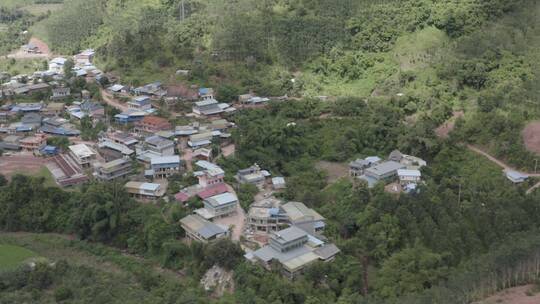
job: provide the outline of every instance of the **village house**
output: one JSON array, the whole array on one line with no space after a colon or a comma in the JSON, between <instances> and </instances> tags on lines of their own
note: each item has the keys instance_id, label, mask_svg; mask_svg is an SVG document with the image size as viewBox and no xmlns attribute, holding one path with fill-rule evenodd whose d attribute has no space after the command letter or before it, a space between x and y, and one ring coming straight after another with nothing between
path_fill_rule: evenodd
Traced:
<instances>
[{"instance_id":1,"label":"village house","mask_svg":"<svg viewBox=\"0 0 540 304\"><path fill-rule=\"evenodd\" d=\"M202 133L191 135L189 137L188 143L189 147L194 148L198 148L206 146L211 144L214 136L212 132L206 132Z\"/></svg>"},{"instance_id":2,"label":"village house","mask_svg":"<svg viewBox=\"0 0 540 304\"><path fill-rule=\"evenodd\" d=\"M7 135L0 143L0 149L4 150L15 151L20 151L21 149L20 143L21 138L20 136L12 135Z\"/></svg>"},{"instance_id":3,"label":"village house","mask_svg":"<svg viewBox=\"0 0 540 304\"><path fill-rule=\"evenodd\" d=\"M95 51L92 49L87 49L78 54L75 55L73 59L75 64L79 66L83 66L91 64L95 55Z\"/></svg>"},{"instance_id":4,"label":"village house","mask_svg":"<svg viewBox=\"0 0 540 304\"><path fill-rule=\"evenodd\" d=\"M64 73L64 66L67 60L67 59L60 57L59 57L52 59L49 63L49 71L54 73L57 74L63 75Z\"/></svg>"},{"instance_id":5,"label":"village house","mask_svg":"<svg viewBox=\"0 0 540 304\"><path fill-rule=\"evenodd\" d=\"M162 197L166 192L166 187L156 183L152 183L129 181L131 182L126 183L125 188L128 193L131 196L137 199L144 200L155 200Z\"/></svg>"},{"instance_id":6,"label":"village house","mask_svg":"<svg viewBox=\"0 0 540 304\"><path fill-rule=\"evenodd\" d=\"M43 124L40 130L41 132L53 135L64 136L76 136L80 135L80 131L78 130L64 118L56 117L50 117L43 120Z\"/></svg>"},{"instance_id":7,"label":"village house","mask_svg":"<svg viewBox=\"0 0 540 304\"><path fill-rule=\"evenodd\" d=\"M175 154L174 150L175 146L174 142L170 140L154 135L155 136L146 137L144 142L140 143L136 145L136 149L137 159L138 159L146 163L150 163L150 160L155 157L164 156L171 156Z\"/></svg>"},{"instance_id":8,"label":"village house","mask_svg":"<svg viewBox=\"0 0 540 304\"><path fill-rule=\"evenodd\" d=\"M164 97L167 93L166 91L162 89L162 85L161 82L155 82L134 89L133 91L135 95L143 95L159 97L159 98Z\"/></svg>"},{"instance_id":9,"label":"village house","mask_svg":"<svg viewBox=\"0 0 540 304\"><path fill-rule=\"evenodd\" d=\"M52 160L47 167L51 173L58 185L65 187L72 186L84 183L88 181L89 179L87 175L85 175L81 168L71 154L58 154L52 158Z\"/></svg>"},{"instance_id":10,"label":"village house","mask_svg":"<svg viewBox=\"0 0 540 304\"><path fill-rule=\"evenodd\" d=\"M512 170L504 170L504 173L507 179L511 181L512 183L517 184L525 182L529 177L528 175Z\"/></svg>"},{"instance_id":11,"label":"village house","mask_svg":"<svg viewBox=\"0 0 540 304\"><path fill-rule=\"evenodd\" d=\"M205 243L222 238L225 238L229 236L229 232L227 228L216 224L204 219L197 215L188 215L180 220L181 227L183 228L186 233L186 235L189 239Z\"/></svg>"},{"instance_id":12,"label":"village house","mask_svg":"<svg viewBox=\"0 0 540 304\"><path fill-rule=\"evenodd\" d=\"M131 134L119 131L114 131L116 132L107 133L104 137L107 138L116 143L118 143L126 146L132 148L138 143L138 140L132 135Z\"/></svg>"},{"instance_id":13,"label":"village house","mask_svg":"<svg viewBox=\"0 0 540 304\"><path fill-rule=\"evenodd\" d=\"M245 256L248 260L262 264L266 269L271 270L273 265L277 263L279 266L283 275L290 279L294 279L308 266L317 261L323 261L325 262L332 261L340 251L334 244L327 243L309 234L303 230L295 226L290 227L279 231L272 232L270 236L269 244L255 251L247 253Z\"/></svg>"},{"instance_id":14,"label":"village house","mask_svg":"<svg viewBox=\"0 0 540 304\"><path fill-rule=\"evenodd\" d=\"M135 123L135 131L140 132L155 133L160 131L171 130L172 126L167 119L155 116L146 116L141 120Z\"/></svg>"},{"instance_id":15,"label":"village house","mask_svg":"<svg viewBox=\"0 0 540 304\"><path fill-rule=\"evenodd\" d=\"M286 183L284 177L275 177L271 179L272 183L272 186L274 190L281 190L286 188Z\"/></svg>"},{"instance_id":16,"label":"village house","mask_svg":"<svg viewBox=\"0 0 540 304\"><path fill-rule=\"evenodd\" d=\"M172 175L180 172L181 168L181 161L179 155L170 156L156 157L152 158L150 162L151 173L154 178L166 178Z\"/></svg>"},{"instance_id":17,"label":"village house","mask_svg":"<svg viewBox=\"0 0 540 304\"><path fill-rule=\"evenodd\" d=\"M396 176L399 169L404 169L407 167L400 163L393 161L388 161L381 163L366 169L365 170L363 175L358 178L365 180L370 188L374 186L377 182L382 181L390 180Z\"/></svg>"},{"instance_id":18,"label":"village house","mask_svg":"<svg viewBox=\"0 0 540 304\"><path fill-rule=\"evenodd\" d=\"M34 45L36 44L29 43L22 46L21 49L24 53L31 54L40 54L42 53L38 46Z\"/></svg>"},{"instance_id":19,"label":"village house","mask_svg":"<svg viewBox=\"0 0 540 304\"><path fill-rule=\"evenodd\" d=\"M119 114L116 114L115 117L116 122L120 124L124 124L133 123L141 120L148 114L147 112L131 109L129 109Z\"/></svg>"},{"instance_id":20,"label":"village house","mask_svg":"<svg viewBox=\"0 0 540 304\"><path fill-rule=\"evenodd\" d=\"M137 96L127 103L129 109L133 109L141 111L147 111L151 109L152 109L152 105L150 97L146 96Z\"/></svg>"},{"instance_id":21,"label":"village house","mask_svg":"<svg viewBox=\"0 0 540 304\"><path fill-rule=\"evenodd\" d=\"M105 163L97 165L95 169L95 174L94 174L96 178L102 181L110 181L116 179L125 177L132 173L132 165L130 160L126 159L117 159L112 161Z\"/></svg>"},{"instance_id":22,"label":"village house","mask_svg":"<svg viewBox=\"0 0 540 304\"><path fill-rule=\"evenodd\" d=\"M409 169L419 169L427 165L426 161L425 161L420 158L414 156L403 154L398 150L393 150L390 154L388 158L389 161L392 161L400 163L404 165Z\"/></svg>"},{"instance_id":23,"label":"village house","mask_svg":"<svg viewBox=\"0 0 540 304\"><path fill-rule=\"evenodd\" d=\"M23 151L35 152L39 152L45 145L46 147L46 137L42 134L37 134L37 135L26 137L20 140L19 143L20 146Z\"/></svg>"},{"instance_id":24,"label":"village house","mask_svg":"<svg viewBox=\"0 0 540 304\"><path fill-rule=\"evenodd\" d=\"M194 176L198 178L198 184L183 189L175 195L175 199L180 202L186 203L191 197L198 196L203 200L212 196L224 193L229 191L226 184L224 184L224 179L225 173L221 167L207 161L196 161L195 166L202 169L202 170L194 172Z\"/></svg>"},{"instance_id":25,"label":"village house","mask_svg":"<svg viewBox=\"0 0 540 304\"><path fill-rule=\"evenodd\" d=\"M96 153L85 144L78 144L76 145L72 145L68 147L70 151L70 155L76 162L81 168L89 168L91 167L91 163L96 159Z\"/></svg>"},{"instance_id":26,"label":"village house","mask_svg":"<svg viewBox=\"0 0 540 304\"><path fill-rule=\"evenodd\" d=\"M54 146L47 145L41 149L40 148L39 153L44 156L52 156L56 155L60 152L59 148Z\"/></svg>"},{"instance_id":27,"label":"village house","mask_svg":"<svg viewBox=\"0 0 540 304\"><path fill-rule=\"evenodd\" d=\"M107 138L101 138L98 143L98 148L102 151L100 152L107 151L111 151L116 152L118 157L116 158L127 158L134 154L136 152L135 151L124 145L113 141Z\"/></svg>"},{"instance_id":28,"label":"village house","mask_svg":"<svg viewBox=\"0 0 540 304\"><path fill-rule=\"evenodd\" d=\"M50 89L50 85L46 83L37 83L35 84L27 84L19 87L15 89L12 90L13 94L18 95L31 95L40 92L46 92Z\"/></svg>"},{"instance_id":29,"label":"village house","mask_svg":"<svg viewBox=\"0 0 540 304\"><path fill-rule=\"evenodd\" d=\"M129 90L128 87L125 86L120 84L114 84L108 88L109 91L113 93L128 93Z\"/></svg>"},{"instance_id":30,"label":"village house","mask_svg":"<svg viewBox=\"0 0 540 304\"><path fill-rule=\"evenodd\" d=\"M281 207L282 201L274 197L270 197L251 204L247 216L247 224L250 230L254 232L260 232L267 233L284 229L290 226L289 218L286 213Z\"/></svg>"},{"instance_id":31,"label":"village house","mask_svg":"<svg viewBox=\"0 0 540 304\"><path fill-rule=\"evenodd\" d=\"M198 181L200 186L205 187L225 182L224 180L225 173L223 169L216 165L207 161L197 161L195 165L204 169L198 176Z\"/></svg>"},{"instance_id":32,"label":"village house","mask_svg":"<svg viewBox=\"0 0 540 304\"><path fill-rule=\"evenodd\" d=\"M11 112L18 113L38 112L40 112L44 106L43 103L19 103L14 105L13 105L10 110Z\"/></svg>"},{"instance_id":33,"label":"village house","mask_svg":"<svg viewBox=\"0 0 540 304\"><path fill-rule=\"evenodd\" d=\"M200 99L205 100L210 99L214 99L214 92L213 88L199 88L199 92L198 94Z\"/></svg>"},{"instance_id":34,"label":"village house","mask_svg":"<svg viewBox=\"0 0 540 304\"><path fill-rule=\"evenodd\" d=\"M58 116L62 114L63 113L65 104L64 103L60 103L50 102L52 103L48 103L43 112L44 115L49 116Z\"/></svg>"},{"instance_id":35,"label":"village house","mask_svg":"<svg viewBox=\"0 0 540 304\"><path fill-rule=\"evenodd\" d=\"M192 110L194 114L201 116L213 116L218 115L224 112L224 109L220 106L218 101L212 98L208 99L206 99L195 103L195 104Z\"/></svg>"},{"instance_id":36,"label":"village house","mask_svg":"<svg viewBox=\"0 0 540 304\"><path fill-rule=\"evenodd\" d=\"M239 183L244 184L254 184L256 185L264 183L269 174L267 171L263 170L260 169L259 165L255 164L254 165L246 169L239 170L236 176L235 177Z\"/></svg>"},{"instance_id":37,"label":"village house","mask_svg":"<svg viewBox=\"0 0 540 304\"><path fill-rule=\"evenodd\" d=\"M203 203L205 208L198 209L194 212L203 218L208 220L216 218L220 218L229 216L232 214L236 213L238 204L238 198L233 193L227 192L204 199Z\"/></svg>"},{"instance_id":38,"label":"village house","mask_svg":"<svg viewBox=\"0 0 540 304\"><path fill-rule=\"evenodd\" d=\"M304 204L300 202L288 202L282 206L289 219L291 225L299 227L311 234L319 233L323 231L325 227L325 218L323 217L313 209L309 208Z\"/></svg>"},{"instance_id":39,"label":"village house","mask_svg":"<svg viewBox=\"0 0 540 304\"><path fill-rule=\"evenodd\" d=\"M21 124L30 127L30 128L35 129L39 128L42 124L42 117L40 114L33 112L29 113L26 113L21 119Z\"/></svg>"},{"instance_id":40,"label":"village house","mask_svg":"<svg viewBox=\"0 0 540 304\"><path fill-rule=\"evenodd\" d=\"M52 96L49 98L52 100L58 100L70 97L71 95L71 91L69 87L58 87L52 89Z\"/></svg>"},{"instance_id":41,"label":"village house","mask_svg":"<svg viewBox=\"0 0 540 304\"><path fill-rule=\"evenodd\" d=\"M405 187L412 184L416 185L421 182L421 173L419 170L413 169L398 169L397 173L401 187Z\"/></svg>"},{"instance_id":42,"label":"village house","mask_svg":"<svg viewBox=\"0 0 540 304\"><path fill-rule=\"evenodd\" d=\"M364 174L364 170L374 165L378 164L382 161L379 157L375 156L370 156L372 157L367 157L364 159L358 159L349 163L349 173L351 177L358 177Z\"/></svg>"},{"instance_id":43,"label":"village house","mask_svg":"<svg viewBox=\"0 0 540 304\"><path fill-rule=\"evenodd\" d=\"M204 148L201 148L194 150L192 155L192 159L208 161L211 161L212 157L212 150L210 149Z\"/></svg>"}]
</instances>

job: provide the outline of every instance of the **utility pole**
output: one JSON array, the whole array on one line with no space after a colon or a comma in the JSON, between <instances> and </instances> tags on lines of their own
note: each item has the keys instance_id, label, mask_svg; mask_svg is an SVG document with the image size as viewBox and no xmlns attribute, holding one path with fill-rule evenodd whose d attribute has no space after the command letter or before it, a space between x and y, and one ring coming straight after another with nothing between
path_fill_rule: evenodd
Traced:
<instances>
[{"instance_id":1,"label":"utility pole","mask_svg":"<svg viewBox=\"0 0 540 304\"><path fill-rule=\"evenodd\" d=\"M538 159L535 159L535 166L534 173L537 174Z\"/></svg>"}]
</instances>

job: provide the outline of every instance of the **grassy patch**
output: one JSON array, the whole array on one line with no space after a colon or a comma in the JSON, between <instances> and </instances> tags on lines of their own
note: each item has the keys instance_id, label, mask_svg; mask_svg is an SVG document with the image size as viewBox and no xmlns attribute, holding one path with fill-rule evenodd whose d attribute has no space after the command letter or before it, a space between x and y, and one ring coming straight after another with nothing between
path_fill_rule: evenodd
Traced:
<instances>
[{"instance_id":1,"label":"grassy patch","mask_svg":"<svg viewBox=\"0 0 540 304\"><path fill-rule=\"evenodd\" d=\"M10 73L11 75L24 74L31 74L39 70L43 70L44 66L45 59L0 59L0 71Z\"/></svg>"},{"instance_id":2,"label":"grassy patch","mask_svg":"<svg viewBox=\"0 0 540 304\"><path fill-rule=\"evenodd\" d=\"M58 10L62 8L63 4L34 4L25 6L21 8L21 9L26 11L33 15L39 16L40 15L45 14L49 12L53 12Z\"/></svg>"},{"instance_id":3,"label":"grassy patch","mask_svg":"<svg viewBox=\"0 0 540 304\"><path fill-rule=\"evenodd\" d=\"M29 258L37 256L37 254L30 250L23 247L17 246L12 245L0 244L0 271L12 269L17 267L23 262Z\"/></svg>"}]
</instances>

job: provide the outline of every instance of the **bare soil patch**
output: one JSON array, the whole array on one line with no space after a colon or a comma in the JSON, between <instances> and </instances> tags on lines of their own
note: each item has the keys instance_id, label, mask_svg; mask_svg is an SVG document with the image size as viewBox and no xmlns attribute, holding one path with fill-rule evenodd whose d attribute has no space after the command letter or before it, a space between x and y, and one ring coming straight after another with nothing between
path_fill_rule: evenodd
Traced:
<instances>
[{"instance_id":1,"label":"bare soil patch","mask_svg":"<svg viewBox=\"0 0 540 304\"><path fill-rule=\"evenodd\" d=\"M533 288L533 285L526 285L524 286L516 287L504 290L484 300L477 302L472 304L536 304L540 303L540 294L528 295L527 296L527 292Z\"/></svg>"},{"instance_id":2,"label":"bare soil patch","mask_svg":"<svg viewBox=\"0 0 540 304\"><path fill-rule=\"evenodd\" d=\"M8 58L21 59L45 58L46 58L51 55L50 50L47 44L43 41L35 37L32 37L29 42L29 44L33 44L34 45L39 49L40 53L34 54L25 53L25 52L20 49L11 54L7 56Z\"/></svg>"},{"instance_id":3,"label":"bare soil patch","mask_svg":"<svg viewBox=\"0 0 540 304\"><path fill-rule=\"evenodd\" d=\"M23 173L29 175L37 174L45 163L45 159L43 158L36 157L32 155L16 155L12 156L6 156L0 157L0 173L9 178L17 173Z\"/></svg>"},{"instance_id":4,"label":"bare soil patch","mask_svg":"<svg viewBox=\"0 0 540 304\"><path fill-rule=\"evenodd\" d=\"M321 161L316 164L316 168L323 171L327 173L327 182L329 183L333 183L340 179L341 178L348 176L349 169L347 164L341 163L331 162L325 161Z\"/></svg>"},{"instance_id":5,"label":"bare soil patch","mask_svg":"<svg viewBox=\"0 0 540 304\"><path fill-rule=\"evenodd\" d=\"M522 133L523 141L525 146L528 151L538 154L540 154L540 121L535 121L537 122L532 122L527 125L524 129Z\"/></svg>"},{"instance_id":6,"label":"bare soil patch","mask_svg":"<svg viewBox=\"0 0 540 304\"><path fill-rule=\"evenodd\" d=\"M435 128L435 133L438 137L443 138L447 138L450 132L454 129L455 125L455 122L460 118L464 116L464 112L462 111L454 111L452 117L436 129Z\"/></svg>"}]
</instances>

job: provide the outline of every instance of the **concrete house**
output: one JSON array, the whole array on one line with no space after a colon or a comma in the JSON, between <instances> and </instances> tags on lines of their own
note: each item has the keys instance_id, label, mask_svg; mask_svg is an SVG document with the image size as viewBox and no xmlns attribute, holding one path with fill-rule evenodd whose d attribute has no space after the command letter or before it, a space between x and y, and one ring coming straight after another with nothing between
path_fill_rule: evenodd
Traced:
<instances>
[{"instance_id":1,"label":"concrete house","mask_svg":"<svg viewBox=\"0 0 540 304\"><path fill-rule=\"evenodd\" d=\"M19 143L20 146L23 151L35 152L39 152L42 148L46 146L46 137L42 134L26 137L20 140Z\"/></svg>"},{"instance_id":2,"label":"concrete house","mask_svg":"<svg viewBox=\"0 0 540 304\"><path fill-rule=\"evenodd\" d=\"M279 265L283 275L290 279L294 279L308 266L317 261L332 261L340 251L334 244L328 244L321 240L309 234L296 226L293 226L276 232L272 232L270 236L269 244L253 252L248 253L244 256L249 260L262 264L266 269L271 270L273 263Z\"/></svg>"},{"instance_id":3,"label":"concrete house","mask_svg":"<svg viewBox=\"0 0 540 304\"><path fill-rule=\"evenodd\" d=\"M257 164L254 164L254 165L246 169L239 170L236 176L237 181L242 184L260 184L265 182L265 178L266 178L263 172Z\"/></svg>"},{"instance_id":4,"label":"concrete house","mask_svg":"<svg viewBox=\"0 0 540 304\"><path fill-rule=\"evenodd\" d=\"M63 103L58 103L52 102L48 104L44 110L44 115L51 116L58 116L62 114L63 113L65 104Z\"/></svg>"},{"instance_id":5,"label":"concrete house","mask_svg":"<svg viewBox=\"0 0 540 304\"><path fill-rule=\"evenodd\" d=\"M358 177L364 174L364 170L374 165L378 164L382 161L379 157L375 156L370 156L372 157L367 157L364 159L356 159L356 160L349 163L349 173L351 177Z\"/></svg>"},{"instance_id":6,"label":"concrete house","mask_svg":"<svg viewBox=\"0 0 540 304\"><path fill-rule=\"evenodd\" d=\"M51 100L58 100L70 97L71 95L71 91L69 87L58 87L52 89L52 93Z\"/></svg>"},{"instance_id":7,"label":"concrete house","mask_svg":"<svg viewBox=\"0 0 540 304\"><path fill-rule=\"evenodd\" d=\"M366 169L365 170L364 175L360 176L360 178L368 182L369 187L373 187L376 183L380 181L389 180L393 178L397 175L397 171L400 169L405 169L406 165L393 161L387 161Z\"/></svg>"},{"instance_id":8,"label":"concrete house","mask_svg":"<svg viewBox=\"0 0 540 304\"><path fill-rule=\"evenodd\" d=\"M169 156L155 157L151 159L150 164L151 171L154 178L166 178L172 175L180 172L181 166L181 161L179 155L172 155L174 156Z\"/></svg>"},{"instance_id":9,"label":"concrete house","mask_svg":"<svg viewBox=\"0 0 540 304\"><path fill-rule=\"evenodd\" d=\"M250 205L247 217L247 226L254 232L261 232L268 233L274 231L278 231L286 228L290 226L289 218L281 206L283 201L273 197L269 197Z\"/></svg>"},{"instance_id":10,"label":"concrete house","mask_svg":"<svg viewBox=\"0 0 540 304\"><path fill-rule=\"evenodd\" d=\"M21 119L21 123L26 126L33 128L31 129L36 129L40 127L42 123L42 117L40 114L33 112L29 113L26 113Z\"/></svg>"},{"instance_id":11,"label":"concrete house","mask_svg":"<svg viewBox=\"0 0 540 304\"><path fill-rule=\"evenodd\" d=\"M219 102L216 100L212 98L208 99L206 99L195 103L195 104L192 110L195 114L202 116L211 116L218 115L224 112L224 110L219 106Z\"/></svg>"},{"instance_id":12,"label":"concrete house","mask_svg":"<svg viewBox=\"0 0 540 304\"><path fill-rule=\"evenodd\" d=\"M212 132L205 132L203 133L196 134L189 136L188 145L193 148L198 148L206 146L212 144L213 134Z\"/></svg>"},{"instance_id":13,"label":"concrete house","mask_svg":"<svg viewBox=\"0 0 540 304\"><path fill-rule=\"evenodd\" d=\"M132 173L132 168L131 161L126 159L118 159L102 164L98 165L95 169L95 177L102 181L110 181L115 179L122 178L127 176Z\"/></svg>"},{"instance_id":14,"label":"concrete house","mask_svg":"<svg viewBox=\"0 0 540 304\"><path fill-rule=\"evenodd\" d=\"M181 227L183 228L186 233L186 235L189 239L205 243L222 238L225 238L229 236L229 232L227 228L213 223L209 221L204 219L197 215L188 215L180 220Z\"/></svg>"},{"instance_id":15,"label":"concrete house","mask_svg":"<svg viewBox=\"0 0 540 304\"><path fill-rule=\"evenodd\" d=\"M238 204L238 198L232 193L227 192L225 193L219 194L208 198L204 200L204 208L199 209L195 210L195 213L204 218L208 220L212 219L217 218L225 217L230 215L236 213Z\"/></svg>"},{"instance_id":16,"label":"concrete house","mask_svg":"<svg viewBox=\"0 0 540 304\"><path fill-rule=\"evenodd\" d=\"M325 227L325 218L323 217L313 209L309 208L304 204L300 202L289 202L281 206L287 215L288 218L291 225L299 227L311 234L318 233L322 232Z\"/></svg>"},{"instance_id":17,"label":"concrete house","mask_svg":"<svg viewBox=\"0 0 540 304\"><path fill-rule=\"evenodd\" d=\"M125 186L126 191L133 197L137 199L144 200L155 200L163 196L166 192L166 188L159 184L155 183L151 183L130 181Z\"/></svg>"},{"instance_id":18,"label":"concrete house","mask_svg":"<svg viewBox=\"0 0 540 304\"><path fill-rule=\"evenodd\" d=\"M150 97L146 96L139 96L134 98L129 102L128 103L128 108L142 111L146 111L152 109L152 105Z\"/></svg>"},{"instance_id":19,"label":"concrete house","mask_svg":"<svg viewBox=\"0 0 540 304\"><path fill-rule=\"evenodd\" d=\"M154 135L155 136L146 137L144 142L137 144L136 148L137 158L143 162L150 163L150 161L153 157L168 156L172 156L175 154L174 151L175 145L173 141Z\"/></svg>"},{"instance_id":20,"label":"concrete house","mask_svg":"<svg viewBox=\"0 0 540 304\"><path fill-rule=\"evenodd\" d=\"M156 133L160 131L171 130L172 126L167 119L155 116L145 116L143 119L135 123L135 127L136 131L141 132L152 133Z\"/></svg>"},{"instance_id":21,"label":"concrete house","mask_svg":"<svg viewBox=\"0 0 540 304\"><path fill-rule=\"evenodd\" d=\"M96 153L85 144L78 144L76 145L72 145L68 147L70 151L70 155L76 162L81 168L87 168L91 167L91 163L96 160Z\"/></svg>"},{"instance_id":22,"label":"concrete house","mask_svg":"<svg viewBox=\"0 0 540 304\"><path fill-rule=\"evenodd\" d=\"M422 181L421 180L421 173L419 170L403 169L398 169L397 174L399 179L400 185L404 187L410 184L417 184Z\"/></svg>"}]
</instances>

